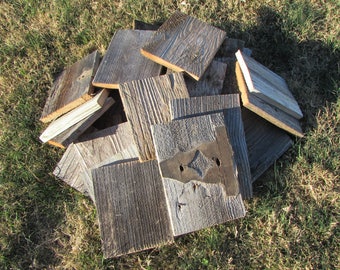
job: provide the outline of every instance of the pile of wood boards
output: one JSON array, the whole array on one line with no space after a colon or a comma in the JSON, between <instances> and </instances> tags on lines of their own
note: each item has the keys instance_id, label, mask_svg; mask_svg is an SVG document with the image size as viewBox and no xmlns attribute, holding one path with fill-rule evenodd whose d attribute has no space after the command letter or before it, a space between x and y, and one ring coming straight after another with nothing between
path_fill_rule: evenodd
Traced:
<instances>
[{"instance_id":1,"label":"pile of wood boards","mask_svg":"<svg viewBox=\"0 0 340 270\"><path fill-rule=\"evenodd\" d=\"M244 48L244 41L228 38L225 32L195 18L176 12L160 27L136 21L134 30L118 30L114 35L102 60L96 51L63 71L56 80L51 90L40 120L46 123L52 121L39 138L43 141L67 149L54 171L54 175L91 198L96 205L101 233L104 257L113 257L155 247L173 242L175 237L245 216L246 212L243 201L252 197L252 183L291 146L292 140L288 134L303 136L299 121L302 116L301 110L282 78L250 57L251 50Z\"/></svg>"}]
</instances>

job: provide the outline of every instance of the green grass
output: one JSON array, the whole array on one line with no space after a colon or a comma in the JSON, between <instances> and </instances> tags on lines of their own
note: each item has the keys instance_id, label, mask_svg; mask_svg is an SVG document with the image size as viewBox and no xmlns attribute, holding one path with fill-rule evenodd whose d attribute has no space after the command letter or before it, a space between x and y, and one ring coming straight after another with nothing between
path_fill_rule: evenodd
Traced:
<instances>
[{"instance_id":1,"label":"green grass","mask_svg":"<svg viewBox=\"0 0 340 270\"><path fill-rule=\"evenodd\" d=\"M0 206L0 269L53 269L175 269L339 269L340 239L339 225L340 121L339 77L340 71L340 6L336 0L286 1L211 1L188 0L184 1L85 1L54 0L50 1L9 0L0 2ZM103 260L95 208L89 199L79 194L50 175L63 152L47 145L41 145L37 139L43 127L38 120L54 76L66 66L71 64L96 48L104 53L115 30L123 28L131 28L133 19L140 19L148 22L163 21L177 9L199 18L225 30L229 36L245 40L246 46L252 48L254 57L286 79L305 116L301 121L306 135L303 139L295 139L294 146L267 171L254 185L255 197L246 203L248 213L246 218L180 237L172 245L111 260Z\"/></svg>"}]
</instances>

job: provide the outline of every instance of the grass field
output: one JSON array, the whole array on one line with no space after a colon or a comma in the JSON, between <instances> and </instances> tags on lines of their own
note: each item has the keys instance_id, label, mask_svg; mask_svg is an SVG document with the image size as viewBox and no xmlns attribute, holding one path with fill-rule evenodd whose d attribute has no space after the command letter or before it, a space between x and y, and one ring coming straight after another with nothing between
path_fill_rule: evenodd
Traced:
<instances>
[{"instance_id":1,"label":"grass field","mask_svg":"<svg viewBox=\"0 0 340 270\"><path fill-rule=\"evenodd\" d=\"M281 1L259 0L201 1L195 0L173 1L129 0L125 1L55 0L47 1L5 0L0 2L0 204L0 269L7 269L248 269L339 269L340 239L339 221L340 129L340 5L337 0ZM246 218L177 238L175 243L169 246L109 260L103 260L95 208L92 202L52 176L52 171L63 151L40 143L38 138L43 126L38 120L54 77L64 67L73 63L95 49L104 53L115 30L132 27L133 18L149 22L164 21L177 9L224 29L232 37L243 39L248 47L253 48L253 57L285 78L291 90L298 101L305 116L302 120L305 137L301 139L294 139L294 146L254 184L255 198L246 202L247 214Z\"/></svg>"}]
</instances>

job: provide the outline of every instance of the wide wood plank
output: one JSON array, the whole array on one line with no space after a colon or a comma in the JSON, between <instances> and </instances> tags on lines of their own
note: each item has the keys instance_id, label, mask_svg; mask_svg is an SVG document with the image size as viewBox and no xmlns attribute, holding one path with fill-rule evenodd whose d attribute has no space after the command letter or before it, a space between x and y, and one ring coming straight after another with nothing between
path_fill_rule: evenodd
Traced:
<instances>
[{"instance_id":1,"label":"wide wood plank","mask_svg":"<svg viewBox=\"0 0 340 270\"><path fill-rule=\"evenodd\" d=\"M179 72L184 71L196 80L200 79L211 62L224 39L226 35L225 32L206 23L177 11L160 27L148 42L141 50L141 53L152 60L173 70Z\"/></svg>"},{"instance_id":2,"label":"wide wood plank","mask_svg":"<svg viewBox=\"0 0 340 270\"><path fill-rule=\"evenodd\" d=\"M292 146L292 141L290 137L287 133L249 110L243 107L242 112L242 117L244 125L246 139L250 166L253 182L257 179L282 155Z\"/></svg>"},{"instance_id":3,"label":"wide wood plank","mask_svg":"<svg viewBox=\"0 0 340 270\"><path fill-rule=\"evenodd\" d=\"M96 72L101 59L98 51L95 51L64 70L57 78L54 82L52 88L51 88L42 113L40 120L45 123L49 122L79 106L92 98L94 89L91 83L94 75Z\"/></svg>"},{"instance_id":4,"label":"wide wood plank","mask_svg":"<svg viewBox=\"0 0 340 270\"><path fill-rule=\"evenodd\" d=\"M118 89L118 85L121 83L142 79L159 75L162 67L156 63L142 56L140 53L141 46L152 36L153 31L134 30L118 30L114 35L112 39L95 76L93 82L94 86L112 89Z\"/></svg>"},{"instance_id":5,"label":"wide wood plank","mask_svg":"<svg viewBox=\"0 0 340 270\"><path fill-rule=\"evenodd\" d=\"M298 104L289 89L284 79L256 61L252 58L245 55L239 50L236 55L238 61L249 92L254 96L264 101L269 104L278 108L294 118L299 119L303 117L303 115L300 109Z\"/></svg>"},{"instance_id":6,"label":"wide wood plank","mask_svg":"<svg viewBox=\"0 0 340 270\"><path fill-rule=\"evenodd\" d=\"M111 127L83 137L83 141L82 141L69 145L64 155L57 165L53 173L57 177L84 193L90 196L95 201L92 184L90 175L88 170L104 164L126 159L137 158L138 156L137 149L133 142L132 134L130 126L127 122L113 127ZM77 170L73 169L76 165Z\"/></svg>"},{"instance_id":7,"label":"wide wood plank","mask_svg":"<svg viewBox=\"0 0 340 270\"><path fill-rule=\"evenodd\" d=\"M240 99L238 94L227 95L208 96L185 99L175 99L170 102L171 119L181 119L196 116L219 112L223 112L228 135L232 146L238 171L238 179L240 184L240 188L243 199L248 199L252 197L252 180L245 137L243 124L241 116Z\"/></svg>"},{"instance_id":8,"label":"wide wood plank","mask_svg":"<svg viewBox=\"0 0 340 270\"><path fill-rule=\"evenodd\" d=\"M110 96L105 102L102 108L87 117L58 135L47 142L50 144L61 148L65 148L73 142L82 134L99 118L112 106L115 102Z\"/></svg>"},{"instance_id":9,"label":"wide wood plank","mask_svg":"<svg viewBox=\"0 0 340 270\"><path fill-rule=\"evenodd\" d=\"M134 139L136 145L139 153L139 157L141 161L155 159L155 152L153 144L150 125L166 122L170 121L169 103L171 99L190 97L187 90L182 73L174 73L126 83L119 86L120 93L128 121L131 125Z\"/></svg>"},{"instance_id":10,"label":"wide wood plank","mask_svg":"<svg viewBox=\"0 0 340 270\"><path fill-rule=\"evenodd\" d=\"M286 131L296 136L300 137L304 137L300 123L297 119L274 106L266 102L249 92L240 67L237 61L235 68L239 90L241 94L242 101L244 106L255 113L273 124Z\"/></svg>"},{"instance_id":11,"label":"wide wood plank","mask_svg":"<svg viewBox=\"0 0 340 270\"><path fill-rule=\"evenodd\" d=\"M64 115L55 120L51 123L49 125L42 133L39 138L41 141L45 143L66 130L80 121L86 118L102 108L109 93L107 89L104 89L93 98L76 108Z\"/></svg>"},{"instance_id":12,"label":"wide wood plank","mask_svg":"<svg viewBox=\"0 0 340 270\"><path fill-rule=\"evenodd\" d=\"M235 165L234 156L225 127L223 114L212 114L173 121L169 123L153 125L152 132L161 173L170 210L171 218L175 236L187 233L225 222L230 219L243 217L245 212L237 178L237 169Z\"/></svg>"},{"instance_id":13,"label":"wide wood plank","mask_svg":"<svg viewBox=\"0 0 340 270\"><path fill-rule=\"evenodd\" d=\"M92 176L96 201L96 205L102 242L102 247L103 253L105 258L120 256L126 254L156 247L173 242L173 234L167 208L162 180L158 168L157 161L156 160L140 163L136 161L110 165L92 170Z\"/></svg>"}]
</instances>

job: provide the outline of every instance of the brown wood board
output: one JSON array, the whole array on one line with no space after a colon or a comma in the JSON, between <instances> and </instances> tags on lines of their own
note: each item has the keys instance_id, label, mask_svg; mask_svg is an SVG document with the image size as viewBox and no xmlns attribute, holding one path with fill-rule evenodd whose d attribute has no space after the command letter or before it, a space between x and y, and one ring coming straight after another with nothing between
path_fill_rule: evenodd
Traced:
<instances>
[{"instance_id":1,"label":"brown wood board","mask_svg":"<svg viewBox=\"0 0 340 270\"><path fill-rule=\"evenodd\" d=\"M253 182L259 178L270 166L292 146L292 141L286 132L267 121L256 114L245 108L242 108L242 117L243 121L248 151L249 160L252 177Z\"/></svg>"},{"instance_id":2,"label":"brown wood board","mask_svg":"<svg viewBox=\"0 0 340 270\"><path fill-rule=\"evenodd\" d=\"M102 108L86 118L74 125L69 128L55 137L48 141L49 144L62 148L64 148L71 144L73 142L82 134L99 118L112 106L115 102L110 96L105 102Z\"/></svg>"},{"instance_id":3,"label":"brown wood board","mask_svg":"<svg viewBox=\"0 0 340 270\"><path fill-rule=\"evenodd\" d=\"M173 121L169 123L153 125L152 132L158 160L168 202L174 232L175 236L187 233L222 223L234 218L244 217L245 213L244 207L240 193L233 151L225 128L223 114L212 114Z\"/></svg>"},{"instance_id":4,"label":"brown wood board","mask_svg":"<svg viewBox=\"0 0 340 270\"><path fill-rule=\"evenodd\" d=\"M170 110L172 119L181 119L196 116L219 112L223 112L224 116L226 129L234 152L234 155L238 171L238 177L240 185L240 188L243 199L248 199L252 197L252 179L248 157L247 145L246 143L243 124L241 116L240 99L238 94L227 95L208 96L185 99L175 99L170 102Z\"/></svg>"},{"instance_id":5,"label":"brown wood board","mask_svg":"<svg viewBox=\"0 0 340 270\"><path fill-rule=\"evenodd\" d=\"M142 56L140 53L141 46L152 36L153 31L136 30L118 30L114 35L112 39L95 76L93 82L94 86L112 89L118 89L119 84L135 80L142 79L159 75L162 67L158 64Z\"/></svg>"},{"instance_id":6,"label":"brown wood board","mask_svg":"<svg viewBox=\"0 0 340 270\"><path fill-rule=\"evenodd\" d=\"M211 62L227 34L225 32L206 23L177 11L158 29L149 41L145 44L141 50L141 53L152 60L173 70L179 72L184 71L196 80L200 79Z\"/></svg>"},{"instance_id":7,"label":"brown wood board","mask_svg":"<svg viewBox=\"0 0 340 270\"><path fill-rule=\"evenodd\" d=\"M237 59L249 92L254 96L279 109L283 111L287 114L297 119L303 118L303 115L298 104L289 89L284 79L258 62L252 58L245 55L239 50L236 54Z\"/></svg>"},{"instance_id":8,"label":"brown wood board","mask_svg":"<svg viewBox=\"0 0 340 270\"><path fill-rule=\"evenodd\" d=\"M156 247L173 242L173 235L170 221L168 213L162 180L158 168L157 161L154 160L142 163L135 161L105 166L92 170L92 176L96 201L96 205L102 242L102 248L105 258L114 257Z\"/></svg>"},{"instance_id":9,"label":"brown wood board","mask_svg":"<svg viewBox=\"0 0 340 270\"><path fill-rule=\"evenodd\" d=\"M54 82L49 92L40 120L45 123L52 121L63 114L68 112L92 98L94 89L91 83L94 75L97 70L100 60L100 56L97 50L64 70L57 78Z\"/></svg>"},{"instance_id":10,"label":"brown wood board","mask_svg":"<svg viewBox=\"0 0 340 270\"><path fill-rule=\"evenodd\" d=\"M258 115L280 128L296 136L300 137L304 137L299 121L294 117L267 103L261 99L255 96L248 91L246 84L244 80L242 72L237 61L235 68L239 90L241 93L242 102L244 106Z\"/></svg>"},{"instance_id":11,"label":"brown wood board","mask_svg":"<svg viewBox=\"0 0 340 270\"><path fill-rule=\"evenodd\" d=\"M182 73L174 73L126 83L119 86L121 96L128 122L131 124L134 140L138 150L140 160L142 161L155 159L155 152L153 144L150 125L156 124L170 121L169 103L171 99L189 97L188 91L187 91Z\"/></svg>"}]
</instances>

